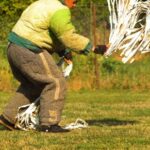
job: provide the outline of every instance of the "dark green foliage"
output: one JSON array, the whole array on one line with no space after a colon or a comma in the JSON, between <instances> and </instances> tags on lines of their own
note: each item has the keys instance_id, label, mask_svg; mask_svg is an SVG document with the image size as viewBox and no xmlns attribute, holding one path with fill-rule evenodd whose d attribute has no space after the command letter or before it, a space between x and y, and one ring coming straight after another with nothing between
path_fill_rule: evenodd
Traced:
<instances>
[{"instance_id":1,"label":"dark green foliage","mask_svg":"<svg viewBox=\"0 0 150 150\"><path fill-rule=\"evenodd\" d=\"M36 0L21 1L19 0L1 0L0 5L0 27L1 31L0 36L0 42L5 41L7 41L7 36L13 26L16 22L19 17L24 9L32 2Z\"/></svg>"},{"instance_id":2,"label":"dark green foliage","mask_svg":"<svg viewBox=\"0 0 150 150\"><path fill-rule=\"evenodd\" d=\"M8 0L10 1L6 0L2 0L0 3L0 11L1 9L0 15L7 15L11 17L13 17L17 15L20 15L23 9L25 9L27 6L28 5L32 2L36 0L21 1L19 0Z\"/></svg>"},{"instance_id":3,"label":"dark green foliage","mask_svg":"<svg viewBox=\"0 0 150 150\"><path fill-rule=\"evenodd\" d=\"M119 67L123 64L119 61L117 61L113 59L105 59L102 63L102 68L103 70L102 71L106 73L112 73L117 72L118 68Z\"/></svg>"}]
</instances>

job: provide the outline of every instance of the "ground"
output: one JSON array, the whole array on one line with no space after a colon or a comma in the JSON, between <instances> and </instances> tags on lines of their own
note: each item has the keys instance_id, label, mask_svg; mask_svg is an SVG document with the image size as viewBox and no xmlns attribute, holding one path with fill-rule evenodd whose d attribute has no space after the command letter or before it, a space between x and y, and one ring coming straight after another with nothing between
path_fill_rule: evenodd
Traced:
<instances>
[{"instance_id":1,"label":"ground","mask_svg":"<svg viewBox=\"0 0 150 150\"><path fill-rule=\"evenodd\" d=\"M0 148L3 150L16 150L20 149L25 150L34 150L38 149L45 150L146 150L150 149L150 96L149 91L140 91L118 90L104 90L90 91L83 90L76 92L68 92L65 107L63 112L61 125L64 125L73 122L78 118L81 118L85 120L89 123L89 128L83 129L77 129L72 131L68 133L61 134L47 133L41 133L33 131L28 132L22 131L10 131L4 130L1 126L0 131ZM0 92L0 112L1 112L12 93L4 92Z\"/></svg>"}]
</instances>

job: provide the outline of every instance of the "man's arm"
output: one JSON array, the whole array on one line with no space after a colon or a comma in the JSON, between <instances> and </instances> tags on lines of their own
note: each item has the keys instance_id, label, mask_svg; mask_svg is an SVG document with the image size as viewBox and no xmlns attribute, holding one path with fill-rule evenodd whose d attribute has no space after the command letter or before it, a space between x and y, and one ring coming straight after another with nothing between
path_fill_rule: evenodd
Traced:
<instances>
[{"instance_id":1,"label":"man's arm","mask_svg":"<svg viewBox=\"0 0 150 150\"><path fill-rule=\"evenodd\" d=\"M65 53L63 54L69 61L69 58L72 59L72 56L70 51L72 51L72 50L80 54L88 55L89 52L92 51L97 54L101 54L102 55L106 52L107 48L107 46L103 45L98 45L94 47L88 38L85 37L77 33L76 32L75 28L72 23L71 21L71 17L70 10L66 8L67 9L64 9L57 11L51 19L50 24L50 28L51 30L57 37L65 46L67 49L68 50L63 52Z\"/></svg>"},{"instance_id":2,"label":"man's arm","mask_svg":"<svg viewBox=\"0 0 150 150\"><path fill-rule=\"evenodd\" d=\"M86 51L90 51L92 48L92 44L91 44L89 39L77 33L74 26L73 25L71 21L71 17L70 10L66 8L67 9L58 10L53 16L50 21L50 29L56 36L64 45L67 48L76 51L84 50Z\"/></svg>"}]
</instances>

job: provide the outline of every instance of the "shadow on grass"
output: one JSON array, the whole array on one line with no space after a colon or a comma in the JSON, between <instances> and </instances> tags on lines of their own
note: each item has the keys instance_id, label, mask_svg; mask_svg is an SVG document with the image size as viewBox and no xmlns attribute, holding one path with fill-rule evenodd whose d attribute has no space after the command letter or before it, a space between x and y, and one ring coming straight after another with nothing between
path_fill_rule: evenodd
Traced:
<instances>
[{"instance_id":1,"label":"shadow on grass","mask_svg":"<svg viewBox=\"0 0 150 150\"><path fill-rule=\"evenodd\" d=\"M5 127L1 126L0 127L0 131L6 131L7 129Z\"/></svg>"},{"instance_id":2,"label":"shadow on grass","mask_svg":"<svg viewBox=\"0 0 150 150\"><path fill-rule=\"evenodd\" d=\"M121 126L128 125L133 125L138 123L138 121L130 120L132 121L126 120L120 120L116 119L108 118L107 119L97 120L86 120L86 121L89 125L90 126L120 126L123 125Z\"/></svg>"}]
</instances>

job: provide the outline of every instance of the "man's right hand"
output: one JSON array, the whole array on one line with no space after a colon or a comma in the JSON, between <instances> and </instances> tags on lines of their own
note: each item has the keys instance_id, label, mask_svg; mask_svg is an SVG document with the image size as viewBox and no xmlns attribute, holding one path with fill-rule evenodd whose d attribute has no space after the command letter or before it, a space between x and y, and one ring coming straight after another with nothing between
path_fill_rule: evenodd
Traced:
<instances>
[{"instance_id":1,"label":"man's right hand","mask_svg":"<svg viewBox=\"0 0 150 150\"><path fill-rule=\"evenodd\" d=\"M64 61L68 64L72 64L72 58L73 60L72 53L73 52L69 51L65 53L64 56Z\"/></svg>"}]
</instances>

